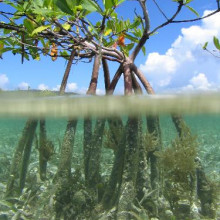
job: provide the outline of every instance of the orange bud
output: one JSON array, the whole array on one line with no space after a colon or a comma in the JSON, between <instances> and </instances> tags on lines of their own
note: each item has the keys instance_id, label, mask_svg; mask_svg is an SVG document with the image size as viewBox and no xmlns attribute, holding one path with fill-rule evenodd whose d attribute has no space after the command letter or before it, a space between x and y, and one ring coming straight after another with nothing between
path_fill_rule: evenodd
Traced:
<instances>
[{"instance_id":1,"label":"orange bud","mask_svg":"<svg viewBox=\"0 0 220 220\"><path fill-rule=\"evenodd\" d=\"M117 41L117 44L120 46L125 47L125 37L123 33L122 35L120 35Z\"/></svg>"},{"instance_id":2,"label":"orange bud","mask_svg":"<svg viewBox=\"0 0 220 220\"><path fill-rule=\"evenodd\" d=\"M55 61L57 58L58 52L57 47L55 43L52 43L52 46L50 55L52 56L52 60Z\"/></svg>"}]
</instances>

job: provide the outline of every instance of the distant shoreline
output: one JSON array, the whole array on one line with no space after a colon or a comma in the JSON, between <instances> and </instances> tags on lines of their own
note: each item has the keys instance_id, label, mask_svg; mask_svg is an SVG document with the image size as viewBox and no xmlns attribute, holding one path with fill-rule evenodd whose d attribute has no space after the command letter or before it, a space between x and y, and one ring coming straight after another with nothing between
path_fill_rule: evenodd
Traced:
<instances>
[{"instance_id":1,"label":"distant shoreline","mask_svg":"<svg viewBox=\"0 0 220 220\"><path fill-rule=\"evenodd\" d=\"M44 96L57 95L57 96L61 94L60 93L59 91L49 90L40 90L36 89L22 90L18 89L20 90L0 90L0 96L5 95L16 95L16 97L18 93L19 95L23 95L38 96L36 97L40 96ZM66 92L61 96L66 95L79 95L78 93L70 92Z\"/></svg>"}]
</instances>

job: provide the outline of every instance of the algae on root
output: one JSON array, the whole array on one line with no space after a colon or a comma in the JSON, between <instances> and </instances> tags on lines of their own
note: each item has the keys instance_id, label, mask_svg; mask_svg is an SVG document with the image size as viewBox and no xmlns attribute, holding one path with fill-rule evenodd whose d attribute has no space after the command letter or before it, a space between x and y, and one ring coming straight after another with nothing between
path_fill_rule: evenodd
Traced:
<instances>
[{"instance_id":1,"label":"algae on root","mask_svg":"<svg viewBox=\"0 0 220 220\"><path fill-rule=\"evenodd\" d=\"M29 159L30 155L31 148L37 124L37 120L31 119L29 119L26 123L21 136L20 138L13 157L11 166L10 171L10 176L7 185L6 193L6 197L11 196L17 193L20 194L20 193L24 186ZM20 177L20 189L16 188L15 184L16 180ZM21 169L19 174L19 168ZM20 192L15 192L19 190Z\"/></svg>"}]
</instances>

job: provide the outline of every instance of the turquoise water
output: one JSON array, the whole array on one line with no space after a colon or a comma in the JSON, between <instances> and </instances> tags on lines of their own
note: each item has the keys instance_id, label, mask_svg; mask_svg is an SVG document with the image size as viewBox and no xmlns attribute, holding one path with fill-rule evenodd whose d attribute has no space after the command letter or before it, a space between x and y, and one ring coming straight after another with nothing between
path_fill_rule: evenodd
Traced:
<instances>
[{"instance_id":1,"label":"turquoise water","mask_svg":"<svg viewBox=\"0 0 220 220\"><path fill-rule=\"evenodd\" d=\"M52 152L47 161L46 179L39 175L40 136L39 115L35 113L35 119L38 124L31 143L30 158L25 158L25 149L22 153L23 161L27 160L25 167L25 182L23 187L19 188L21 184L21 166L20 162L12 175L12 166L16 150L20 142L27 147L26 141L21 139L23 130L30 117L30 109L27 118L24 111L17 114L15 108L9 115L5 114L6 108L2 108L2 116L0 116L0 219L74 219L151 219L155 218L167 220L175 219L179 220L190 219L219 219L219 198L220 164L220 117L219 106L210 105L210 109L198 109L194 107L193 114L189 114L190 108L183 110L182 114L186 126L190 129L189 140L188 145L193 145L195 136L196 152L191 161L186 155L192 146L185 146L184 137L179 137L167 108L158 110L153 115L160 112L159 121L161 133L161 141L160 148L154 151L164 152L168 149L175 149L169 153L178 156L182 149L175 148L180 142L185 150L182 154L182 161L189 159L189 163L194 163L193 167L189 167L190 171L182 170L181 166L173 167L172 163L168 164L160 161L171 159L169 157L157 156L159 173L158 188L152 184L152 156L151 151L141 153L146 154L146 167L141 169L134 158L138 157L138 163L143 159L141 155L137 156L136 151L142 151L140 146L144 147L151 141L144 136L151 132L147 128L146 116L149 110L136 112L132 112L131 116L126 114L113 116L115 109L99 118L97 123L98 110L91 118L92 126L92 136L88 139L92 150L89 154L93 161L88 162L85 151L85 130L83 117L91 116L91 113L78 113L79 117L71 118L66 115L51 117L44 113L46 138ZM115 145L126 150L121 155L122 159L118 159L118 170L122 169L122 173L114 189L111 199L104 202L105 194L111 181L111 177L119 149L114 149ZM199 158L204 172L203 181L208 190L203 188L198 184L201 180L193 174L200 172L198 165L194 162L195 158ZM123 123L114 127L116 136L113 141L110 131L110 121L119 120ZM141 185L146 186L147 197L139 198L138 190ZM133 180L135 184L134 191L125 192L122 184L129 185ZM145 179L130 180L141 170ZM213 191L216 195L207 202L203 197L207 191L208 198ZM14 174L13 186L8 194L8 184ZM138 209L129 208L130 206L122 206L129 201ZM74 133L74 121L77 121L74 138L69 140ZM90 163L87 175L85 170L86 162ZM86 176L94 175L94 180L86 180ZM72 133L67 134L67 121ZM141 126L141 133L134 135ZM122 145L115 144L119 138ZM126 136L122 137L124 128ZM161 104L155 103L155 108ZM63 161L64 157L70 158ZM179 106L177 113L181 111ZM135 124L139 120L140 124ZM179 180L175 179L179 175ZM158 189L159 194L155 193Z\"/></svg>"},{"instance_id":2,"label":"turquoise water","mask_svg":"<svg viewBox=\"0 0 220 220\"><path fill-rule=\"evenodd\" d=\"M212 172L216 172L220 175L220 115L216 114L212 115L208 114L203 114L199 115L193 115L183 116L187 124L191 129L193 134L197 135L198 139L199 145L198 153L204 162L204 165L208 171ZM22 118L0 118L0 135L1 133L0 143L1 161L11 157L14 149L20 137L26 121L28 119ZM46 120L47 134L48 138L54 142L56 151L56 154L58 154L60 147L65 131L67 119L56 119L50 118ZM171 120L171 117L167 115L163 115L160 122L162 133L163 146L167 147L177 135L175 128ZM80 119L77 126L77 138L74 145L74 152L82 156L83 148L83 121L84 120ZM6 161L6 163L10 164L10 161ZM111 150L109 150L110 155L111 154Z\"/></svg>"}]
</instances>

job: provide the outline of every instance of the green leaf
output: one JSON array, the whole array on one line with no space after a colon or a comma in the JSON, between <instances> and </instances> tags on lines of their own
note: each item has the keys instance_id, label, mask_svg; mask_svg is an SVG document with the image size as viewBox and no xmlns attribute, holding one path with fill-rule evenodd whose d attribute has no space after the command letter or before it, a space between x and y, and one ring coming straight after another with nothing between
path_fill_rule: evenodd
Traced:
<instances>
[{"instance_id":1,"label":"green leaf","mask_svg":"<svg viewBox=\"0 0 220 220\"><path fill-rule=\"evenodd\" d=\"M129 43L131 44L127 44L126 48L129 52L134 46L134 43Z\"/></svg>"},{"instance_id":2,"label":"green leaf","mask_svg":"<svg viewBox=\"0 0 220 220\"><path fill-rule=\"evenodd\" d=\"M67 51L65 49L64 51L60 51L60 55L66 59L68 60L69 59L69 55Z\"/></svg>"},{"instance_id":3,"label":"green leaf","mask_svg":"<svg viewBox=\"0 0 220 220\"><path fill-rule=\"evenodd\" d=\"M110 15L112 18L117 19L118 15L115 11L112 11Z\"/></svg>"},{"instance_id":4,"label":"green leaf","mask_svg":"<svg viewBox=\"0 0 220 220\"><path fill-rule=\"evenodd\" d=\"M73 12L69 7L66 1L67 0L55 0L55 3L60 10L68 14L73 15Z\"/></svg>"},{"instance_id":5,"label":"green leaf","mask_svg":"<svg viewBox=\"0 0 220 220\"><path fill-rule=\"evenodd\" d=\"M135 21L128 27L131 29L137 28L139 26L141 22L140 18L136 18Z\"/></svg>"},{"instance_id":6,"label":"green leaf","mask_svg":"<svg viewBox=\"0 0 220 220\"><path fill-rule=\"evenodd\" d=\"M154 32L149 35L149 36L153 36L159 33L160 32Z\"/></svg>"},{"instance_id":7,"label":"green leaf","mask_svg":"<svg viewBox=\"0 0 220 220\"><path fill-rule=\"evenodd\" d=\"M141 37L143 33L142 34L142 30L138 28L139 29L134 29L133 34L137 37Z\"/></svg>"},{"instance_id":8,"label":"green leaf","mask_svg":"<svg viewBox=\"0 0 220 220\"><path fill-rule=\"evenodd\" d=\"M7 48L3 48L1 51L1 53L7 52L8 51L12 51L14 49L11 47L5 47Z\"/></svg>"},{"instance_id":9,"label":"green leaf","mask_svg":"<svg viewBox=\"0 0 220 220\"><path fill-rule=\"evenodd\" d=\"M214 44L217 49L220 50L220 44L218 38L214 36L213 39Z\"/></svg>"},{"instance_id":10,"label":"green leaf","mask_svg":"<svg viewBox=\"0 0 220 220\"><path fill-rule=\"evenodd\" d=\"M142 46L142 51L144 55L145 57L146 55L146 50L145 46Z\"/></svg>"},{"instance_id":11,"label":"green leaf","mask_svg":"<svg viewBox=\"0 0 220 220\"><path fill-rule=\"evenodd\" d=\"M121 0L115 5L117 6L123 3L125 0Z\"/></svg>"},{"instance_id":12,"label":"green leaf","mask_svg":"<svg viewBox=\"0 0 220 220\"><path fill-rule=\"evenodd\" d=\"M3 52L2 52L4 47L4 43L2 42L0 42L0 58L1 56Z\"/></svg>"},{"instance_id":13,"label":"green leaf","mask_svg":"<svg viewBox=\"0 0 220 220\"><path fill-rule=\"evenodd\" d=\"M115 7L115 4L113 0L103 0L103 2L105 9L106 10L111 9L114 5Z\"/></svg>"},{"instance_id":14,"label":"green leaf","mask_svg":"<svg viewBox=\"0 0 220 220\"><path fill-rule=\"evenodd\" d=\"M139 39L138 38L133 36L126 33L125 36L125 37L133 42L138 43L139 41Z\"/></svg>"},{"instance_id":15,"label":"green leaf","mask_svg":"<svg viewBox=\"0 0 220 220\"><path fill-rule=\"evenodd\" d=\"M43 31L44 30L45 30L50 27L52 26L50 25L44 25L46 26L41 26L35 29L31 34L33 37L33 35Z\"/></svg>"},{"instance_id":16,"label":"green leaf","mask_svg":"<svg viewBox=\"0 0 220 220\"><path fill-rule=\"evenodd\" d=\"M191 7L187 5L185 6L198 17L200 17L199 13L194 9Z\"/></svg>"},{"instance_id":17,"label":"green leaf","mask_svg":"<svg viewBox=\"0 0 220 220\"><path fill-rule=\"evenodd\" d=\"M129 56L129 51L127 47L120 47L121 51L126 55L124 56Z\"/></svg>"},{"instance_id":18,"label":"green leaf","mask_svg":"<svg viewBox=\"0 0 220 220\"><path fill-rule=\"evenodd\" d=\"M29 19L24 19L23 23L25 28L27 29L28 33L32 33L34 30L35 26L31 20Z\"/></svg>"},{"instance_id":19,"label":"green leaf","mask_svg":"<svg viewBox=\"0 0 220 220\"><path fill-rule=\"evenodd\" d=\"M194 0L185 0L184 4L188 4Z\"/></svg>"},{"instance_id":20,"label":"green leaf","mask_svg":"<svg viewBox=\"0 0 220 220\"><path fill-rule=\"evenodd\" d=\"M80 5L82 1L80 0L81 1L71 0L66 0L67 3L70 9L76 8L75 7Z\"/></svg>"},{"instance_id":21,"label":"green leaf","mask_svg":"<svg viewBox=\"0 0 220 220\"><path fill-rule=\"evenodd\" d=\"M4 29L3 32L4 34L8 34L12 32L12 30L8 29Z\"/></svg>"},{"instance_id":22,"label":"green leaf","mask_svg":"<svg viewBox=\"0 0 220 220\"><path fill-rule=\"evenodd\" d=\"M209 42L205 42L205 44L203 46L203 50L206 50L208 43Z\"/></svg>"},{"instance_id":23,"label":"green leaf","mask_svg":"<svg viewBox=\"0 0 220 220\"><path fill-rule=\"evenodd\" d=\"M81 6L82 4L83 8L90 12L94 12L96 11L100 13L102 13L102 10L99 5L95 2L91 0L83 0Z\"/></svg>"},{"instance_id":24,"label":"green leaf","mask_svg":"<svg viewBox=\"0 0 220 220\"><path fill-rule=\"evenodd\" d=\"M48 8L52 6L53 2L53 0L44 0L44 2L43 6Z\"/></svg>"}]
</instances>

